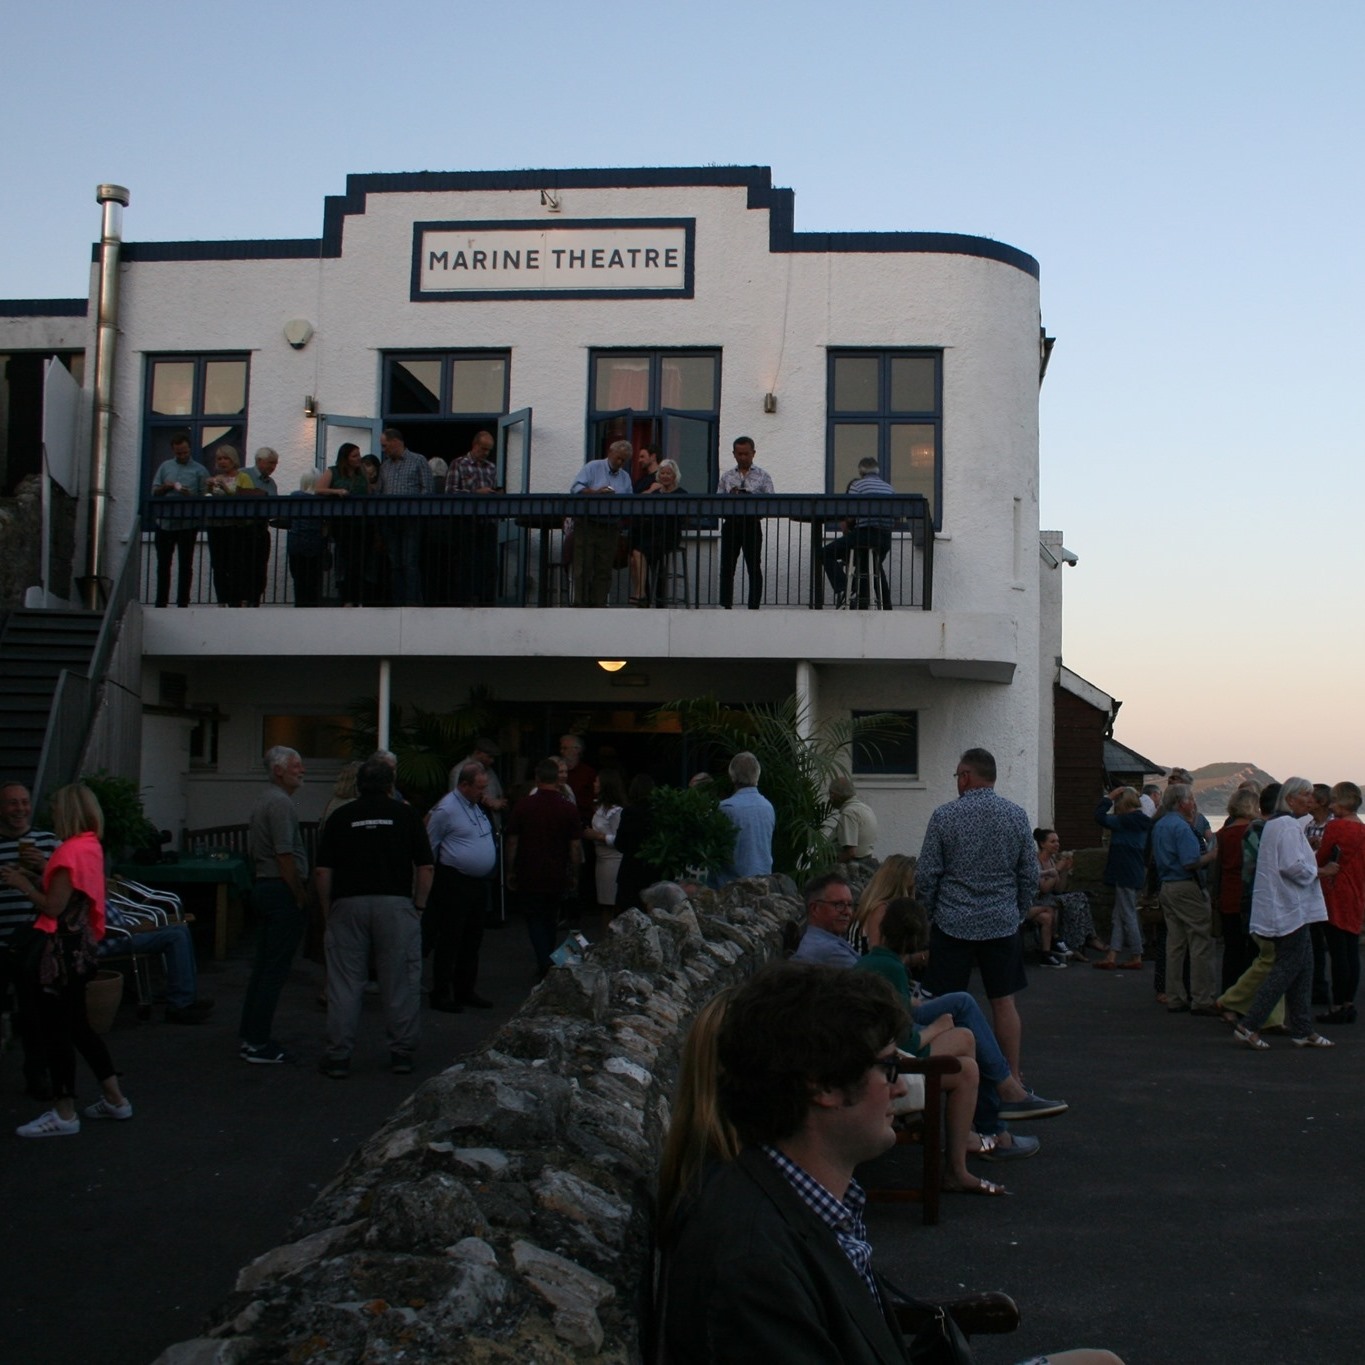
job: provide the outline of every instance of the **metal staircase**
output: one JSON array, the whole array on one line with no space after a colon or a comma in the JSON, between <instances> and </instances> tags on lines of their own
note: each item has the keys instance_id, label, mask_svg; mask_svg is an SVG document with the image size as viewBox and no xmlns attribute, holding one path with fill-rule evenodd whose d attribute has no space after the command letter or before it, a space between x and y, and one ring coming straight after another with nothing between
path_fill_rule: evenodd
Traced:
<instances>
[{"instance_id":1,"label":"metal staircase","mask_svg":"<svg viewBox=\"0 0 1365 1365\"><path fill-rule=\"evenodd\" d=\"M0 778L13 778L33 787L44 744L59 676L64 668L82 676L88 674L104 618L99 612L16 609L0 618Z\"/></svg>"}]
</instances>

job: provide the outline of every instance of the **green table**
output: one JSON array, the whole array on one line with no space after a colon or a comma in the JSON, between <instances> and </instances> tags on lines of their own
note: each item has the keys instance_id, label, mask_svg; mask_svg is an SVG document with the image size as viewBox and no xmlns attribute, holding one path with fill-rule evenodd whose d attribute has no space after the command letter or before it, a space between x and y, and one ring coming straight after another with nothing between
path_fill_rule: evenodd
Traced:
<instances>
[{"instance_id":1,"label":"green table","mask_svg":"<svg viewBox=\"0 0 1365 1365\"><path fill-rule=\"evenodd\" d=\"M229 891L244 897L252 885L252 876L247 861L239 856L229 855L225 857L181 857L178 862L147 865L129 862L117 864L114 869L115 875L153 887L172 889L190 884L212 884L216 886L214 935L214 958L221 961L226 955L229 900Z\"/></svg>"}]
</instances>

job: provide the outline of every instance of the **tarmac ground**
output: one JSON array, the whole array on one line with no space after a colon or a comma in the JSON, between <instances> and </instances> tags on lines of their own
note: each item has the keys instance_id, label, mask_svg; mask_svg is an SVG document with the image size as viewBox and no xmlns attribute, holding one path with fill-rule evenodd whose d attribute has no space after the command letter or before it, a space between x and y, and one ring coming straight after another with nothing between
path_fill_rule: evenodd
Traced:
<instances>
[{"instance_id":1,"label":"tarmac ground","mask_svg":"<svg viewBox=\"0 0 1365 1365\"><path fill-rule=\"evenodd\" d=\"M1360 1361L1362 1186L1355 1168L1365 1102L1361 1082L1365 1024L1332 1031L1334 1051L1296 1050L1281 1036L1259 1055L1238 1044L1219 1020L1169 1014L1153 1001L1150 963L1143 972L1034 971L1021 998L1025 1079L1042 1094L1071 1102L1066 1116L1019 1127L1043 1140L1036 1159L972 1167L1012 1191L1001 1200L945 1194L940 1224L924 1228L917 1205L873 1205L868 1220L878 1262L897 1284L923 1297L1002 1288L1021 1304L1019 1332L972 1342L981 1365L1003 1365L1049 1349L1102 1344L1133 1365L1191 1362L1296 1365ZM86 1122L79 1137L23 1141L10 1133L44 1107L24 1097L17 1050L0 1057L0 1192L5 1214L8 1272L0 1277L0 1357L9 1365L71 1360L101 1365L146 1365L171 1343L197 1335L246 1262L289 1238L292 1219L413 1088L476 1046L515 1011L531 987L533 959L520 920L486 934L480 988L497 1007L452 1015L424 1012L424 1040L413 1076L389 1074L378 998L369 997L351 1078L331 1081L315 1070L324 1039L319 966L298 960L281 1001L275 1036L299 1058L294 1066L250 1066L237 1057L237 1016L251 961L249 942L220 964L201 960L201 992L218 1000L210 1022L195 1028L139 1019L127 999L108 1041L136 1113L129 1123ZM77 1063L82 1104L96 1095L87 1070Z\"/></svg>"}]
</instances>

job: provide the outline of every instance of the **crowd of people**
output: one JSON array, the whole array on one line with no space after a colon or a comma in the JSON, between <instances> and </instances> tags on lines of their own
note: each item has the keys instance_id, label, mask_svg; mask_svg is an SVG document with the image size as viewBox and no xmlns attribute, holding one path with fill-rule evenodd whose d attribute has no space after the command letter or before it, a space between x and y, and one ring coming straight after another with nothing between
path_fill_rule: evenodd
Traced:
<instances>
[{"instance_id":1,"label":"crowd of people","mask_svg":"<svg viewBox=\"0 0 1365 1365\"><path fill-rule=\"evenodd\" d=\"M499 578L497 518L475 515L462 518L458 528L439 518L284 517L213 519L206 534L214 596L222 607L259 607L267 588L272 526L287 529L285 553L297 607L322 606L325 573L332 568L341 606L385 605L488 606L496 601ZM563 548L576 606L605 607L616 568L629 568L629 603L636 607L672 604L668 566L682 545L682 517L631 516L618 506L611 511L593 509L565 520ZM373 495L502 494L492 433L476 431L468 452L451 463L410 450L400 428L383 428L380 458L345 442L327 470L305 472L291 497L349 499ZM154 500L277 496L278 453L264 446L246 466L237 448L225 442L212 448L212 470L192 457L190 432L177 429L170 438L171 456L156 469L149 489ZM686 495L677 461L662 458L659 445L618 440L578 471L568 491L585 497ZM862 606L873 592L881 607L892 606L884 562L891 548L893 518L841 521L838 535L822 548L821 564L839 606L845 605L851 563ZM155 606L168 607L174 569L176 606L190 606L200 522L196 518L159 505L153 537L156 557ZM762 518L738 514L721 518L719 602L731 608L739 559L744 558L749 608L758 610L764 598ZM739 496L774 493L772 476L755 464L756 443L744 435L733 442L734 467L721 472L715 493ZM874 459L864 459L847 492L862 496L893 496ZM875 561L875 581L862 571Z\"/></svg>"},{"instance_id":2,"label":"crowd of people","mask_svg":"<svg viewBox=\"0 0 1365 1365\"><path fill-rule=\"evenodd\" d=\"M888 1149L905 1114L923 1105L902 1072L909 1058L951 1056L958 1068L944 1077L944 1191L997 1199L1008 1191L970 1166L1033 1157L1042 1144L1009 1125L1066 1113L1067 1102L1041 1097L1022 1079L1025 934L1037 929L1042 962L1097 951L1096 970L1140 969L1145 961L1140 905L1155 892L1164 929L1154 985L1168 1011L1222 1016L1249 1049L1266 1050L1265 1032L1280 1026L1298 1048L1331 1048L1314 1022L1354 1023L1365 900L1365 831L1357 785L1315 786L1304 778L1235 791L1216 836L1199 812L1188 773L1173 769L1164 792L1117 787L1100 800L1094 819L1109 835L1104 880L1115 892L1110 935L1102 940L1053 830L1031 827L1024 809L997 794L994 756L972 747L956 765L957 797L931 813L918 856L887 855L857 891L847 875L871 851L877 824L846 778L831 785L833 866L803 887L807 923L789 960L716 997L699 1014L688 1037L660 1179L665 1346L676 1361L749 1360L791 1338L793 1358L903 1361L895 1290L873 1271L856 1168ZM530 789L505 796L496 774L498 744L482 736L452 771L450 790L423 818L396 791L396 759L382 751L344 769L323 820L311 869L294 800L305 771L294 749L273 747L247 824L258 947L239 1022L241 1056L253 1065L287 1060L271 1029L280 993L314 907L325 925L327 1040L318 1068L332 1080L350 1076L367 985L377 981L392 1072L410 1074L420 1038L424 959L431 959L429 1007L450 1012L493 1004L478 993L479 951L500 866L525 917L538 977L549 971L557 933L588 907L605 919L634 904L659 871L648 863L651 779L587 764L582 737L570 733L535 767ZM75 1135L84 1120L128 1120L134 1112L103 1039L89 1028L84 999L110 915L99 803L83 783L61 789L51 799L53 831L34 829L28 791L0 782L0 971L18 995L27 1085L53 1107L16 1130L25 1139ZM771 873L775 816L754 754L738 753L728 767L733 793L719 805L735 828L734 853L715 883ZM201 1023L213 1003L197 999L172 937L155 941L181 989L166 1018ZM100 1096L78 1113L75 1056L81 1054ZM1114 1362L1107 1351L1051 1354L1052 1362ZM1224 942L1221 985L1215 985L1214 924ZM977 971L986 1005L968 989Z\"/></svg>"}]
</instances>

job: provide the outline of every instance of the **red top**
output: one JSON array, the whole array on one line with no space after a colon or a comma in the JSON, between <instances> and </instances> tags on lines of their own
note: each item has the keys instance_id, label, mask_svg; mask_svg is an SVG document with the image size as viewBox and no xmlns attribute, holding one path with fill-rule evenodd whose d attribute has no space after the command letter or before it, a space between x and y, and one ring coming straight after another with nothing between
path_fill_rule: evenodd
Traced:
<instances>
[{"instance_id":1,"label":"red top","mask_svg":"<svg viewBox=\"0 0 1365 1365\"><path fill-rule=\"evenodd\" d=\"M62 842L48 861L43 876L43 890L49 892L53 875L59 868L67 871L74 889L90 899L90 917L94 938L101 941L105 934L105 911L106 901L103 850L96 835L91 832L82 832ZM57 920L43 912L34 921L35 928L45 933L56 933Z\"/></svg>"},{"instance_id":2,"label":"red top","mask_svg":"<svg viewBox=\"0 0 1365 1365\"><path fill-rule=\"evenodd\" d=\"M1356 818L1330 820L1324 828L1316 856L1319 867L1335 860L1341 869L1335 878L1323 879L1321 883L1330 924L1348 933L1359 934L1365 921L1365 824Z\"/></svg>"},{"instance_id":3,"label":"red top","mask_svg":"<svg viewBox=\"0 0 1365 1365\"><path fill-rule=\"evenodd\" d=\"M1243 894L1242 867L1243 842L1250 825L1249 821L1232 825L1224 825L1215 836L1218 847L1218 863L1220 874L1218 911L1225 915L1240 914Z\"/></svg>"}]
</instances>

